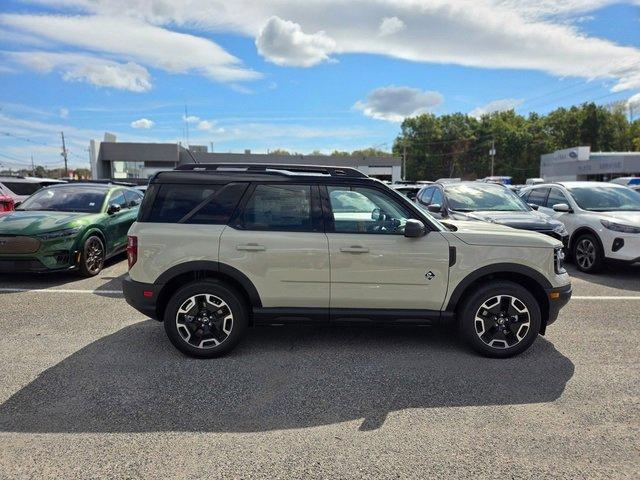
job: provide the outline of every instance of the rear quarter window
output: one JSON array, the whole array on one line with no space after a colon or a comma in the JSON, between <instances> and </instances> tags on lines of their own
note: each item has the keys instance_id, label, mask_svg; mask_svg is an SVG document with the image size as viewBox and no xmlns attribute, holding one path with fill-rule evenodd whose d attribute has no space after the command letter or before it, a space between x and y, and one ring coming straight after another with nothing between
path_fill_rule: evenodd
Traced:
<instances>
[{"instance_id":1,"label":"rear quarter window","mask_svg":"<svg viewBox=\"0 0 640 480\"><path fill-rule=\"evenodd\" d=\"M226 224L234 211L247 186L247 183L233 183L224 185L208 184L197 185L173 184L164 184L153 187L158 189L148 213L141 221L159 223L215 224Z\"/></svg>"}]
</instances>

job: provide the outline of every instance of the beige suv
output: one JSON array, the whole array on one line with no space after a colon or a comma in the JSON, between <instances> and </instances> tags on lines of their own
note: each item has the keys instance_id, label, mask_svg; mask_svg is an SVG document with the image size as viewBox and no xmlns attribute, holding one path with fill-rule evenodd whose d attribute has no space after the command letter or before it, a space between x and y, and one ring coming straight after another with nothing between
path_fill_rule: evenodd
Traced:
<instances>
[{"instance_id":1,"label":"beige suv","mask_svg":"<svg viewBox=\"0 0 640 480\"><path fill-rule=\"evenodd\" d=\"M479 222L440 222L396 191L354 169L334 167L240 164L192 164L156 174L151 180L137 220L129 230L128 249L129 274L124 283L124 295L131 306L164 324L169 339L181 352L198 357L216 357L235 347L247 327L253 324L311 323L378 322L402 324L458 324L461 336L481 354L504 358L525 351L556 317L571 295L570 279L562 266L562 243L545 235Z\"/></svg>"}]
</instances>

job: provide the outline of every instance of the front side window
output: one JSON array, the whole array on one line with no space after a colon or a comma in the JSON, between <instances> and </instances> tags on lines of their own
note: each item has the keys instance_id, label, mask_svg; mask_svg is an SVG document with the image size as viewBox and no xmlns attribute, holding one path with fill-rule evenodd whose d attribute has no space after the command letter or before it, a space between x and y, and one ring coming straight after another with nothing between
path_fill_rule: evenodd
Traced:
<instances>
[{"instance_id":1,"label":"front side window","mask_svg":"<svg viewBox=\"0 0 640 480\"><path fill-rule=\"evenodd\" d=\"M91 187L54 187L52 188L45 188L35 193L21 204L16 210L37 211L56 211L69 212L100 213L105 197L105 190Z\"/></svg>"},{"instance_id":2,"label":"front side window","mask_svg":"<svg viewBox=\"0 0 640 480\"><path fill-rule=\"evenodd\" d=\"M240 217L240 226L245 229L250 230L283 231L313 231L311 203L311 185L278 185L258 184L245 205Z\"/></svg>"},{"instance_id":3,"label":"front side window","mask_svg":"<svg viewBox=\"0 0 640 480\"><path fill-rule=\"evenodd\" d=\"M365 187L327 186L335 233L403 234L407 218L412 218L411 213L387 195L377 190Z\"/></svg>"},{"instance_id":4,"label":"front side window","mask_svg":"<svg viewBox=\"0 0 640 480\"><path fill-rule=\"evenodd\" d=\"M529 209L523 201L509 189L499 185L489 184L457 184L446 187L446 194L449 208L453 210L464 212L481 211L528 211Z\"/></svg>"},{"instance_id":5,"label":"front side window","mask_svg":"<svg viewBox=\"0 0 640 480\"><path fill-rule=\"evenodd\" d=\"M128 208L128 205L123 191L121 190L114 192L111 196L109 203L111 205L116 205L120 207L120 209L124 209Z\"/></svg>"},{"instance_id":6,"label":"front side window","mask_svg":"<svg viewBox=\"0 0 640 480\"><path fill-rule=\"evenodd\" d=\"M431 198L435 189L435 187L430 187L423 190L419 197L419 201L426 205L430 203Z\"/></svg>"},{"instance_id":7,"label":"front side window","mask_svg":"<svg viewBox=\"0 0 640 480\"><path fill-rule=\"evenodd\" d=\"M551 188L547 199L546 206L549 208L553 208L554 205L561 204L567 204L568 206L568 201L564 195L559 189L555 188Z\"/></svg>"},{"instance_id":8,"label":"front side window","mask_svg":"<svg viewBox=\"0 0 640 480\"><path fill-rule=\"evenodd\" d=\"M546 204L546 200L549 192L549 188L536 188L531 191L528 198L528 203L544 207Z\"/></svg>"},{"instance_id":9,"label":"front side window","mask_svg":"<svg viewBox=\"0 0 640 480\"><path fill-rule=\"evenodd\" d=\"M133 190L125 190L124 195L125 193L125 198L127 202L127 204L130 208L134 207L139 206L142 200L142 195L140 192Z\"/></svg>"},{"instance_id":10,"label":"front side window","mask_svg":"<svg viewBox=\"0 0 640 480\"><path fill-rule=\"evenodd\" d=\"M636 191L623 187L597 186L589 186L587 187L571 187L569 190L577 204L584 210L595 211L640 211L640 194Z\"/></svg>"},{"instance_id":11,"label":"front side window","mask_svg":"<svg viewBox=\"0 0 640 480\"><path fill-rule=\"evenodd\" d=\"M434 191L433 195L430 202L429 201L429 205L441 205L442 207L443 201L443 195L441 190L437 188Z\"/></svg>"}]
</instances>

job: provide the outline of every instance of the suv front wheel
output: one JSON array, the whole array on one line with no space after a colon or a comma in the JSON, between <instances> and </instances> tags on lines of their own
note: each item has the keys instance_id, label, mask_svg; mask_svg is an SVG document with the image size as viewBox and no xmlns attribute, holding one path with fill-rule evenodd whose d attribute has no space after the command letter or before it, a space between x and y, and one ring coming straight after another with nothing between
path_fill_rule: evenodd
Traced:
<instances>
[{"instance_id":1,"label":"suv front wheel","mask_svg":"<svg viewBox=\"0 0 640 480\"><path fill-rule=\"evenodd\" d=\"M211 358L221 356L233 349L240 339L248 324L248 315L246 306L241 297L234 289L214 280L192 282L177 291L170 299L165 311L164 320L165 331L173 345L182 352L190 356L204 358Z\"/></svg>"},{"instance_id":2,"label":"suv front wheel","mask_svg":"<svg viewBox=\"0 0 640 480\"><path fill-rule=\"evenodd\" d=\"M507 281L497 281L485 286L481 287L465 300L459 313L459 324L462 335L468 344L478 352L484 355L497 358L505 358L521 353L531 346L540 331L541 319L540 308L535 298L521 285Z\"/></svg>"}]
</instances>

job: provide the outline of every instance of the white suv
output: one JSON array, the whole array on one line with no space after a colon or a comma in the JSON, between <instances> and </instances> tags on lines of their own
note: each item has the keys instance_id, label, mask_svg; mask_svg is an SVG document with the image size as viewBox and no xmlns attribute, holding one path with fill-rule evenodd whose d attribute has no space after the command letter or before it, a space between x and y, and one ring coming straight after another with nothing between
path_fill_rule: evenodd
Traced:
<instances>
[{"instance_id":1,"label":"white suv","mask_svg":"<svg viewBox=\"0 0 640 480\"><path fill-rule=\"evenodd\" d=\"M523 189L519 194L527 203L539 206L539 210L563 222L570 235L569 248L577 267L583 272L594 273L601 269L607 259L633 263L640 262L640 193L629 188L612 183L590 182L576 182L545 183Z\"/></svg>"},{"instance_id":2,"label":"white suv","mask_svg":"<svg viewBox=\"0 0 640 480\"><path fill-rule=\"evenodd\" d=\"M562 266L562 243L551 237L482 222L439 222L404 196L353 168L243 164L195 164L156 174L151 180L136 222L129 231L128 251L129 273L123 284L125 297L132 306L151 317L163 321L168 338L181 352L198 357L216 357L231 350L249 324L299 322L381 322L441 325L457 321L462 336L480 353L496 357L507 357L525 351L556 317L571 295L570 279Z\"/></svg>"}]
</instances>

